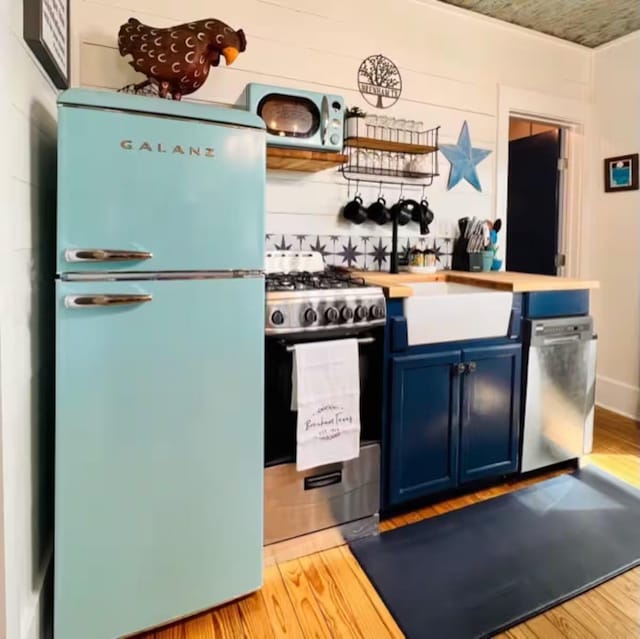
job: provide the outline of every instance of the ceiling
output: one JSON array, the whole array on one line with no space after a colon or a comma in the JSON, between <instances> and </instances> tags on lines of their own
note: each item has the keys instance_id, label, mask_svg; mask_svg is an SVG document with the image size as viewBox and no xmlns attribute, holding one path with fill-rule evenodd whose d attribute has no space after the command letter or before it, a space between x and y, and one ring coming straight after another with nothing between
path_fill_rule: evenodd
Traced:
<instances>
[{"instance_id":1,"label":"ceiling","mask_svg":"<svg viewBox=\"0 0 640 639\"><path fill-rule=\"evenodd\" d=\"M570 41L589 47L595 47L640 29L640 2L636 0L455 0L440 0L443 2L460 7Z\"/></svg>"}]
</instances>

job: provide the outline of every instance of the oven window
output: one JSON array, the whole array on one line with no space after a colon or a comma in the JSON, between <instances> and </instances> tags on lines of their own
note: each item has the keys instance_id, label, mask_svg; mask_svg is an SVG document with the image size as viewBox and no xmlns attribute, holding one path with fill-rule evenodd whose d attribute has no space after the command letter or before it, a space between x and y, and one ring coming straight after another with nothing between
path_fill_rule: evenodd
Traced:
<instances>
[{"instance_id":1,"label":"oven window","mask_svg":"<svg viewBox=\"0 0 640 639\"><path fill-rule=\"evenodd\" d=\"M297 412L291 411L292 373L292 354L286 351L286 345L276 338L267 338L265 344L265 467L286 463L294 463L296 459L297 433ZM361 441L380 441L382 416L382 373L384 329L373 329L359 336L375 337L374 343L361 345L359 350ZM294 339L291 344L297 343Z\"/></svg>"},{"instance_id":2,"label":"oven window","mask_svg":"<svg viewBox=\"0 0 640 639\"><path fill-rule=\"evenodd\" d=\"M262 98L258 106L258 114L264 121L269 133L285 137L309 138L318 132L320 120L320 113L315 103L306 98L279 94L270 94Z\"/></svg>"}]
</instances>

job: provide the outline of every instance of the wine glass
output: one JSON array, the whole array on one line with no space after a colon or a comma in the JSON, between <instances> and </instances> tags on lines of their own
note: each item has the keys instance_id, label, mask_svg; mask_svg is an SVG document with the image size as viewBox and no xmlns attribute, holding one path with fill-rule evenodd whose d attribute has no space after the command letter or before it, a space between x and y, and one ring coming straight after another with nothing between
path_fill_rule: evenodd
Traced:
<instances>
[{"instance_id":1,"label":"wine glass","mask_svg":"<svg viewBox=\"0 0 640 639\"><path fill-rule=\"evenodd\" d=\"M406 134L405 141L410 144L414 143L414 139L415 127L416 124L414 120L408 119L406 122Z\"/></svg>"},{"instance_id":2,"label":"wine glass","mask_svg":"<svg viewBox=\"0 0 640 639\"><path fill-rule=\"evenodd\" d=\"M391 162L392 158L390 153L381 153L381 163L380 167L383 174L385 175L389 175L391 171Z\"/></svg>"},{"instance_id":3,"label":"wine glass","mask_svg":"<svg viewBox=\"0 0 640 639\"><path fill-rule=\"evenodd\" d=\"M366 166L369 172L374 172L378 171L381 167L381 154L376 151L369 151L367 154L367 162Z\"/></svg>"},{"instance_id":4,"label":"wine glass","mask_svg":"<svg viewBox=\"0 0 640 639\"><path fill-rule=\"evenodd\" d=\"M407 120L403 120L402 118L397 121L397 129L398 137L396 138L398 142L407 142Z\"/></svg>"},{"instance_id":5,"label":"wine glass","mask_svg":"<svg viewBox=\"0 0 640 639\"><path fill-rule=\"evenodd\" d=\"M361 149L357 149L353 155L353 158L355 162L355 168L352 164L352 169L353 167L357 171L361 170L366 169L368 161L367 154L365 150Z\"/></svg>"},{"instance_id":6,"label":"wine glass","mask_svg":"<svg viewBox=\"0 0 640 639\"><path fill-rule=\"evenodd\" d=\"M381 115L378 119L378 124L380 131L379 139L385 140L389 140L390 130L389 125L390 127L390 118Z\"/></svg>"},{"instance_id":7,"label":"wine glass","mask_svg":"<svg viewBox=\"0 0 640 639\"><path fill-rule=\"evenodd\" d=\"M376 128L378 125L378 116L374 115L367 115L365 118L366 133L366 137L371 138L376 137Z\"/></svg>"},{"instance_id":8,"label":"wine glass","mask_svg":"<svg viewBox=\"0 0 640 639\"><path fill-rule=\"evenodd\" d=\"M402 154L398 153L389 154L390 166L390 175L395 176L399 176L402 172Z\"/></svg>"}]
</instances>

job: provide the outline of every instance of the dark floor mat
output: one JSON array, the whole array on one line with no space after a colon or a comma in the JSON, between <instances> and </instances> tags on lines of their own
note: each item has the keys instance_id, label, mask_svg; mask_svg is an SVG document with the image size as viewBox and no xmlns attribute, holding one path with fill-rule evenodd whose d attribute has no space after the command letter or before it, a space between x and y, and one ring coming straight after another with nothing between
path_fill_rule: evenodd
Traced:
<instances>
[{"instance_id":1,"label":"dark floor mat","mask_svg":"<svg viewBox=\"0 0 640 639\"><path fill-rule=\"evenodd\" d=\"M591 588L635 566L640 564L640 491L605 473L590 467L568 475L557 477L518 491L350 544L352 551L409 639L472 639L491 636Z\"/></svg>"}]
</instances>

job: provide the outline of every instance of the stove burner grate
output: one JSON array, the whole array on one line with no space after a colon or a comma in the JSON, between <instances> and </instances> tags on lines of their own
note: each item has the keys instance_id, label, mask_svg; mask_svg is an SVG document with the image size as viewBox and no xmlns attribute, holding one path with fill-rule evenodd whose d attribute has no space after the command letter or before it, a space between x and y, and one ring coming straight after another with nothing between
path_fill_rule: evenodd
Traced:
<instances>
[{"instance_id":1,"label":"stove burner grate","mask_svg":"<svg viewBox=\"0 0 640 639\"><path fill-rule=\"evenodd\" d=\"M333 289L358 288L367 286L364 279L351 276L349 273L341 271L337 269L326 269L325 271L312 273L308 272L273 273L268 274L266 280L266 287L267 291L284 291L305 290L322 289L326 290Z\"/></svg>"}]
</instances>

